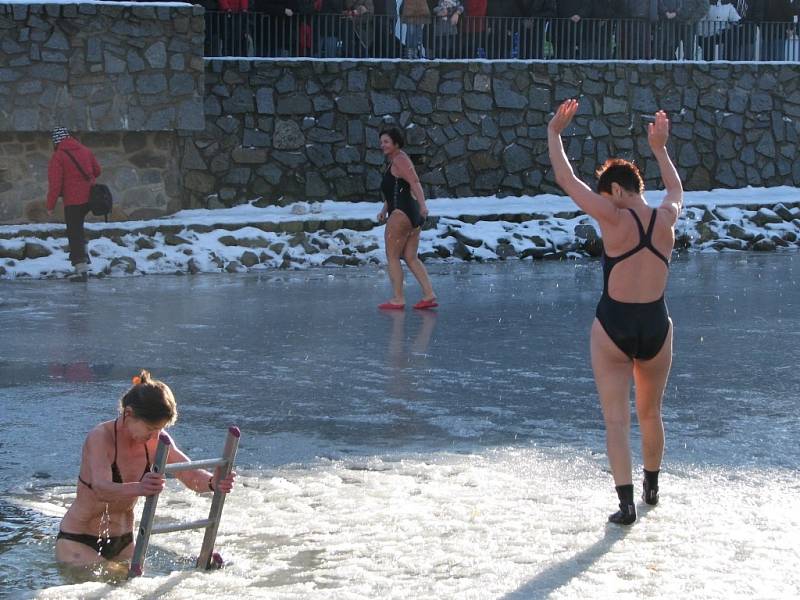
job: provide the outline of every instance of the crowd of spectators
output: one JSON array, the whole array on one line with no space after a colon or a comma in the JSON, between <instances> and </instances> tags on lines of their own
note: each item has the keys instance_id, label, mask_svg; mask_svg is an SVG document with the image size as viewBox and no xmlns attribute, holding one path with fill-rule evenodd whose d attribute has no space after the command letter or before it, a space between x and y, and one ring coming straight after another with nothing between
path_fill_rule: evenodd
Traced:
<instances>
[{"instance_id":1,"label":"crowd of spectators","mask_svg":"<svg viewBox=\"0 0 800 600\"><path fill-rule=\"evenodd\" d=\"M305 56L325 58L351 57L402 58L580 59L673 60L800 60L797 19L800 14L800 0L302 0L207 0L207 54L214 56Z\"/></svg>"}]
</instances>

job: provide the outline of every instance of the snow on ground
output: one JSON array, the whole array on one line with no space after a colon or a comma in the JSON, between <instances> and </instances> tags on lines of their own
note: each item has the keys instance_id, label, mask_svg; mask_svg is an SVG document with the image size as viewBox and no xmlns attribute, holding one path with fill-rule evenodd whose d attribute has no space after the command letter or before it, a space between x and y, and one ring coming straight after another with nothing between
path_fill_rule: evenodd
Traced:
<instances>
[{"instance_id":1,"label":"snow on ground","mask_svg":"<svg viewBox=\"0 0 800 600\"><path fill-rule=\"evenodd\" d=\"M238 491L228 499L217 545L229 563L225 570L205 575L179 568L167 575L152 572L121 587L97 582L41 590L37 599L156 597L168 589L172 599L218 597L302 599L333 598L501 599L510 600L593 598L715 599L795 597L799 588L797 542L787 532L798 529L798 497L783 488L797 483L783 471L764 475L718 467L676 469L662 478L662 503L651 509L640 504L640 520L630 529L604 523L614 498L585 492L608 484L597 462L605 459L576 453L507 447L469 455L418 456L337 460L242 475ZM159 505L160 517L169 521L196 518L207 501L173 483ZM178 556L196 554L203 532L182 532L156 538L150 545ZM52 498L55 504L70 500L68 496Z\"/></svg>"},{"instance_id":2,"label":"snow on ground","mask_svg":"<svg viewBox=\"0 0 800 600\"><path fill-rule=\"evenodd\" d=\"M168 217L143 221L87 224L87 229L98 237L89 242L93 274L117 276L154 273L186 273L257 270L385 263L382 225L375 220L381 204L373 202L348 203L329 201L318 203L299 202L286 206L259 207L252 203L220 210L185 210ZM435 199L428 201L432 224L421 235L420 252L424 259L459 260L489 260L512 258L556 258L598 254L597 226L566 197L543 195L534 197ZM678 246L700 251L763 250L797 246L800 229L800 189L791 187L686 192L686 207L677 227ZM0 225L0 278L60 278L71 272L63 224ZM659 205L664 192L649 192L646 197L651 206Z\"/></svg>"}]
</instances>

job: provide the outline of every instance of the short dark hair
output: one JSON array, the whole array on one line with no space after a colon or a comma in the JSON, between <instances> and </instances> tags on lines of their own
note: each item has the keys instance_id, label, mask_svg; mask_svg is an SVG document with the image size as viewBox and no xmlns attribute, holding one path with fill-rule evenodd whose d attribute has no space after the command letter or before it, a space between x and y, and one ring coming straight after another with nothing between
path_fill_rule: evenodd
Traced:
<instances>
[{"instance_id":1,"label":"short dark hair","mask_svg":"<svg viewBox=\"0 0 800 600\"><path fill-rule=\"evenodd\" d=\"M380 132L379 138L386 134L400 149L404 146L405 142L403 134L401 130L397 127L388 127Z\"/></svg>"},{"instance_id":2,"label":"short dark hair","mask_svg":"<svg viewBox=\"0 0 800 600\"><path fill-rule=\"evenodd\" d=\"M159 424L165 420L169 426L177 420L177 410L175 398L170 388L162 382L154 379L148 371L142 370L139 376L134 378L134 385L125 393L120 402L120 410L130 407L135 417L152 424Z\"/></svg>"},{"instance_id":3,"label":"short dark hair","mask_svg":"<svg viewBox=\"0 0 800 600\"><path fill-rule=\"evenodd\" d=\"M638 168L635 164L626 160L618 158L609 159L595 172L598 179L597 188L598 193L612 193L612 183L617 183L620 187L629 192L640 194L644 192L644 183Z\"/></svg>"}]
</instances>

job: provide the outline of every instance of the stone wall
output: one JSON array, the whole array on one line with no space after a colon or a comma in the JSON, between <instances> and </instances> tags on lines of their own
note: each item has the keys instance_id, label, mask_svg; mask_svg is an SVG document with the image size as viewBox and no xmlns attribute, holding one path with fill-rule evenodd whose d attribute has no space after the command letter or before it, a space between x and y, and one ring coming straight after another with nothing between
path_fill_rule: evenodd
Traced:
<instances>
[{"instance_id":1,"label":"stone wall","mask_svg":"<svg viewBox=\"0 0 800 600\"><path fill-rule=\"evenodd\" d=\"M800 162L797 155L800 108L800 78L794 65L665 63L661 64L609 63L596 64L393 62L233 61L209 60L206 73L206 131L185 136L181 166L192 206L230 205L260 197L265 204L304 199L377 199L383 157L378 146L378 133L386 123L398 123L407 131L407 151L413 157L429 197L532 194L556 191L550 172L546 144L546 121L551 110L565 98L581 96L581 108L574 127L567 131L566 148L580 176L589 181L598 163L613 155L637 160L649 186L659 185L657 166L650 156L643 117L661 107L672 115L673 129L671 149L688 190L726 187L800 185Z\"/></svg>"},{"instance_id":2,"label":"stone wall","mask_svg":"<svg viewBox=\"0 0 800 600\"><path fill-rule=\"evenodd\" d=\"M0 4L0 131L9 132L45 131L59 125L81 131L149 131L202 129L203 59L204 22L202 8L186 5L173 7L83 4Z\"/></svg>"},{"instance_id":3,"label":"stone wall","mask_svg":"<svg viewBox=\"0 0 800 600\"><path fill-rule=\"evenodd\" d=\"M149 217L179 210L183 193L179 181L177 131L203 130L204 63L203 58L204 28L203 9L189 5L55 4L2 4L0 0L0 223L45 220L44 203L47 190L47 164L52 152L49 130L55 126L66 126L94 150L104 171L100 181L109 185L116 198L114 219Z\"/></svg>"},{"instance_id":4,"label":"stone wall","mask_svg":"<svg viewBox=\"0 0 800 600\"><path fill-rule=\"evenodd\" d=\"M76 134L78 138L95 152L103 172L99 180L112 188L115 200L112 220L121 220L150 218L180 210L182 193L179 178L180 174L177 154L178 138L173 132L117 132ZM44 209L47 190L47 166L53 150L48 133L32 133L0 134L0 223L39 222L49 220ZM63 208L60 201L57 205L55 219L63 221ZM89 220L100 220L90 215Z\"/></svg>"}]
</instances>

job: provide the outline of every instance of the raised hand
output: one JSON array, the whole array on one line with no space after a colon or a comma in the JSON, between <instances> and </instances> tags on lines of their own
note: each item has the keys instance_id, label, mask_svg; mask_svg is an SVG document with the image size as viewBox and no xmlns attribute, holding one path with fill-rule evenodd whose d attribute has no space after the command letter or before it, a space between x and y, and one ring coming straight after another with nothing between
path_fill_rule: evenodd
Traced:
<instances>
[{"instance_id":1,"label":"raised hand","mask_svg":"<svg viewBox=\"0 0 800 600\"><path fill-rule=\"evenodd\" d=\"M664 111L658 111L655 116L655 122L648 124L648 142L652 151L654 152L665 149L669 136L669 119Z\"/></svg>"},{"instance_id":2,"label":"raised hand","mask_svg":"<svg viewBox=\"0 0 800 600\"><path fill-rule=\"evenodd\" d=\"M561 104L548 124L548 130L553 133L560 135L563 130L568 126L577 112L579 105L578 100L574 99L570 99L565 101Z\"/></svg>"}]
</instances>

